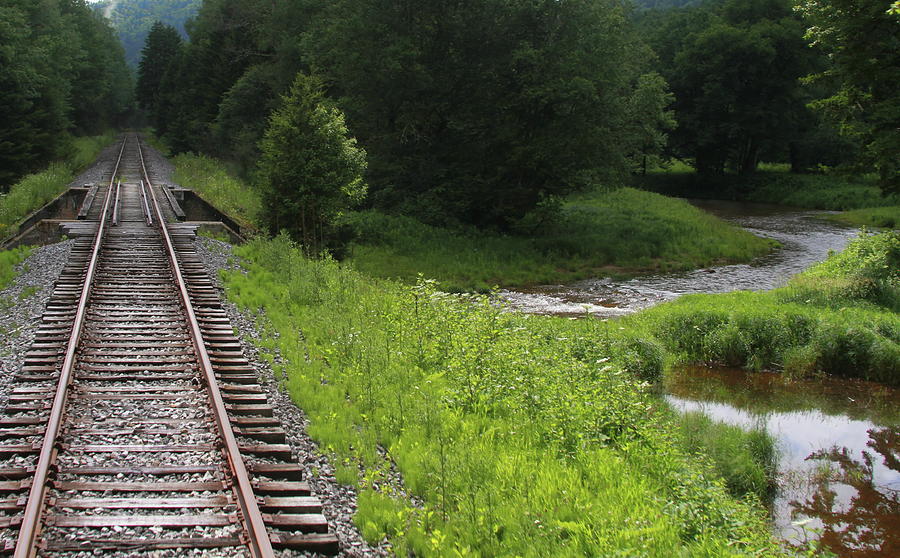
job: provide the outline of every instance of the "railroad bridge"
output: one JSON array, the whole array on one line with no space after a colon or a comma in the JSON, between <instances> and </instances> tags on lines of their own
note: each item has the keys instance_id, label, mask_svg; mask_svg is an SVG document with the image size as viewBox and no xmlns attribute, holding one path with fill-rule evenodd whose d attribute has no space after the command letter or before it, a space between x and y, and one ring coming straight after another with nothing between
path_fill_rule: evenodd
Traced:
<instances>
[{"instance_id":1,"label":"railroad bridge","mask_svg":"<svg viewBox=\"0 0 900 558\"><path fill-rule=\"evenodd\" d=\"M197 225L177 221L184 214L167 186L156 184L145 164L139 137L126 135L106 181L86 191L77 220L64 223L64 233L75 239L70 259L59 278L0 421L0 548L21 557L85 550L126 551L168 549L233 548L236 555L273 556L273 547L335 553L339 545L286 442L284 433L250 364L246 360L215 288L193 248Z\"/></svg>"}]
</instances>

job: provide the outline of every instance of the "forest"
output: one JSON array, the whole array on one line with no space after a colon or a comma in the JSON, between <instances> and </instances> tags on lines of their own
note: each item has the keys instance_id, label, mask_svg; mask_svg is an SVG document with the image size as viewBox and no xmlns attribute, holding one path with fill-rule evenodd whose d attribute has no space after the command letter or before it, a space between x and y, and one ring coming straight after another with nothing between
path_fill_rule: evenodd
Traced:
<instances>
[{"instance_id":1,"label":"forest","mask_svg":"<svg viewBox=\"0 0 900 558\"><path fill-rule=\"evenodd\" d=\"M106 20L81 0L64 1L54 0L5 0L0 6L0 110L3 121L0 125L0 192L4 192L23 175L45 167L48 163L61 157L70 149L72 134L89 135L123 124L133 105L133 78L125 63L122 46Z\"/></svg>"},{"instance_id":2,"label":"forest","mask_svg":"<svg viewBox=\"0 0 900 558\"><path fill-rule=\"evenodd\" d=\"M233 218L249 241L237 247L205 237L197 245L221 251L223 291L261 330L252 342L309 420L309 433L333 464L332 477L359 492L355 526L371 544L386 544L397 556L645 556L817 555L863 545L852 521L868 498L890 523L897 513L896 493L867 496L879 473L873 450L886 456L884 469L896 471L897 391L900 375L900 177L900 3L887 0L464 0L203 0L1 0L0 5L0 235L65 188L86 158L124 128L137 129L173 162L172 179ZM808 480L817 489L804 509L826 506L817 523L786 521L803 536L789 540L773 534L778 496L780 442L760 424L779 412L814 408L870 422L874 437L858 464L836 448L825 448ZM689 379L713 407L734 396L757 422L739 427L675 407ZM569 300L566 313L514 312L510 299L576 283L593 298ZM767 203L764 216L796 232L747 230L705 211L748 202ZM809 230L832 243L777 283L765 265L794 250ZM0 281L9 282L29 249L0 253ZM860 490L840 514L829 507L838 479ZM714 285L743 272L729 289L678 290L668 279ZM631 296L628 316L598 291ZM784 390L778 398L751 391L757 380ZM646 302L652 281L662 281L655 294L696 293ZM888 529L880 543L900 545L900 533ZM28 193L41 180L49 184L39 198ZM887 228L878 235L848 225Z\"/></svg>"},{"instance_id":3,"label":"forest","mask_svg":"<svg viewBox=\"0 0 900 558\"><path fill-rule=\"evenodd\" d=\"M232 160L246 176L263 182L257 162L274 143L260 143L275 111L297 96L287 94L298 75L314 79L322 101L344 114L348 132L366 152L367 206L411 216L439 227L466 224L508 232L519 230L553 210L563 196L603 185L610 187L673 161L689 164L702 176L753 175L762 163L788 164L794 174L837 168L876 173L883 192L898 191L897 16L876 3L845 2L855 10L838 10L828 3L769 0L706 2L677 9L633 9L618 0L522 3L464 2L455 4L364 1L271 3L248 1L205 1L184 42L173 28L157 25L149 35L138 77L138 103L174 152L200 152ZM269 188L271 209L285 201ZM864 27L866 41L854 41Z\"/></svg>"}]
</instances>

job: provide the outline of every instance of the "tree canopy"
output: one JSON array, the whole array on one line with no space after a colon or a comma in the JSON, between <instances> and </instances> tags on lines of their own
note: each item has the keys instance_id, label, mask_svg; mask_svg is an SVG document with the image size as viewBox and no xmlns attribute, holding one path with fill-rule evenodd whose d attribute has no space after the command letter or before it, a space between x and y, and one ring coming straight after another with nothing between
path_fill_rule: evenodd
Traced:
<instances>
[{"instance_id":1,"label":"tree canopy","mask_svg":"<svg viewBox=\"0 0 900 558\"><path fill-rule=\"evenodd\" d=\"M90 133L98 131L118 121L131 106L132 86L121 47L113 31L101 16L93 12L83 0L6 0L0 7L0 112L0 190L4 190L20 176L37 168L59 154L66 145L66 132Z\"/></svg>"},{"instance_id":2,"label":"tree canopy","mask_svg":"<svg viewBox=\"0 0 900 558\"><path fill-rule=\"evenodd\" d=\"M366 153L356 146L356 140L349 137L343 114L326 99L319 80L300 73L278 109L272 114L261 143L262 156L259 165L265 219L271 232L276 233L283 229L301 243L308 254L317 254L326 246L325 239L333 222L338 215L363 199L367 190L362 176L366 168Z\"/></svg>"},{"instance_id":3,"label":"tree canopy","mask_svg":"<svg viewBox=\"0 0 900 558\"><path fill-rule=\"evenodd\" d=\"M845 133L861 142L864 166L877 169L883 188L887 191L900 192L900 5L886 1L858 0L803 0L797 8L806 16L809 25L807 38L829 54L829 64L826 69L812 77L817 81L830 82L835 93L827 98L816 101L813 106L841 125Z\"/></svg>"},{"instance_id":4,"label":"tree canopy","mask_svg":"<svg viewBox=\"0 0 900 558\"><path fill-rule=\"evenodd\" d=\"M627 172L642 149L657 151L668 124L661 101L670 99L662 79L649 77L651 53L629 26L627 8L617 0L540 1L388 2L381 0L340 0L326 4L311 2L274 3L251 0L210 0L203 4L174 70L171 110L158 118L176 149L236 154L247 169L258 155L257 143L266 119L299 70L321 74L328 94L346 114L349 129L369 154L370 202L383 208L415 213L429 221L464 222L508 228L544 199L604 183ZM655 115L635 114L637 106L654 107Z\"/></svg>"}]
</instances>

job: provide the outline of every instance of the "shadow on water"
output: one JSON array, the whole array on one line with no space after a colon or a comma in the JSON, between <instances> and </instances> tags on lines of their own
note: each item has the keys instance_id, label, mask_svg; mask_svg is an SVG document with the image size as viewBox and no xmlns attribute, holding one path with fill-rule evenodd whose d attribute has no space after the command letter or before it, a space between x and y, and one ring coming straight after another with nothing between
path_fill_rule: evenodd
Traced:
<instances>
[{"instance_id":1,"label":"shadow on water","mask_svg":"<svg viewBox=\"0 0 900 558\"><path fill-rule=\"evenodd\" d=\"M671 375L667 383L667 399L681 411L700 411L717 420L750 428L763 425L778 442L779 456L778 468L779 491L772 506L776 532L787 541L798 544L817 536L837 555L857 558L900 556L900 410L897 406L900 390L864 381L826 378L791 382L774 373L749 373L739 370L686 367Z\"/></svg>"},{"instance_id":2,"label":"shadow on water","mask_svg":"<svg viewBox=\"0 0 900 558\"><path fill-rule=\"evenodd\" d=\"M782 248L749 264L720 266L689 272L642 276L633 279L619 281L607 278L590 279L565 285L547 285L521 291L504 291L500 293L513 308L530 313L560 315L584 315L586 311L604 317L620 316L670 300L684 294L728 292L738 290L766 290L781 286L793 275L826 258L830 250L839 251L857 234L857 229L822 219L824 212L799 210L764 204L700 200L691 200L694 204L759 236L775 239L782 244Z\"/></svg>"}]
</instances>

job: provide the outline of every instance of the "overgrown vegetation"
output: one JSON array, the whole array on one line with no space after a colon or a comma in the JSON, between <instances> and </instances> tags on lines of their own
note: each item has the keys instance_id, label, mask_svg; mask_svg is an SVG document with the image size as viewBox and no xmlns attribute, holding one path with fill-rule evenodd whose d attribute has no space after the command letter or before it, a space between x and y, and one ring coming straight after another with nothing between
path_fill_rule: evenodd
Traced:
<instances>
[{"instance_id":1,"label":"overgrown vegetation","mask_svg":"<svg viewBox=\"0 0 900 558\"><path fill-rule=\"evenodd\" d=\"M517 555L522 556L572 555L719 556L743 553L779 554L769 537L763 512L732 497L710 469L682 448L674 416L640 379L659 377L663 359L655 345L616 330L611 336L599 321L579 323L507 313L480 296L442 294L426 281L410 286L367 278L330 260L310 261L283 237L272 240L256 240L237 250L247 271L225 274L229 296L246 309L259 312L267 333L260 342L292 395L311 418L309 433L342 464L337 472L343 480L356 479L362 487L356 521L368 540L390 539L398 556L411 552L419 556ZM402 472L406 489L421 499L422 507L414 506L384 478L392 463Z\"/></svg>"},{"instance_id":2,"label":"overgrown vegetation","mask_svg":"<svg viewBox=\"0 0 900 558\"><path fill-rule=\"evenodd\" d=\"M10 250L4 251L0 251L0 290L4 289L9 285L16 275L15 268L30 255L31 251L29 247L20 247Z\"/></svg>"},{"instance_id":3,"label":"overgrown vegetation","mask_svg":"<svg viewBox=\"0 0 900 558\"><path fill-rule=\"evenodd\" d=\"M682 201L628 188L612 191L598 191L573 197L566 202L560 215L554 215L543 222L536 220L531 229L516 235L491 234L475 229L446 229L428 226L408 217L386 215L373 210L349 215L348 222L355 231L358 239L351 249L350 259L357 268L367 274L413 282L419 274L438 279L442 289L487 291L497 284L505 287L568 281L591 276L632 274L643 271L676 271L727 262L747 261L772 249L773 243L738 229Z\"/></svg>"},{"instance_id":4,"label":"overgrown vegetation","mask_svg":"<svg viewBox=\"0 0 900 558\"><path fill-rule=\"evenodd\" d=\"M259 229L262 207L259 193L243 181L230 174L221 161L205 156L187 153L179 155L172 159L174 166L173 181L186 188L193 190L208 202L234 219L242 226Z\"/></svg>"},{"instance_id":5,"label":"overgrown vegetation","mask_svg":"<svg viewBox=\"0 0 900 558\"><path fill-rule=\"evenodd\" d=\"M763 293L741 292L718 295L690 295L634 316L633 321L652 333L670 351L683 360L713 362L753 369L781 369L787 374L798 376L823 373L874 380L896 385L900 383L900 234L891 232L873 236L863 236L852 242L845 251L793 278L786 287Z\"/></svg>"},{"instance_id":6,"label":"overgrown vegetation","mask_svg":"<svg viewBox=\"0 0 900 558\"><path fill-rule=\"evenodd\" d=\"M114 141L114 135L110 132L97 136L74 138L68 151L68 159L64 162L53 163L45 170L25 177L10 188L9 192L0 196L0 240L17 233L15 225L31 213L57 197L73 179L76 173L82 170L95 160L102 149Z\"/></svg>"}]
</instances>

